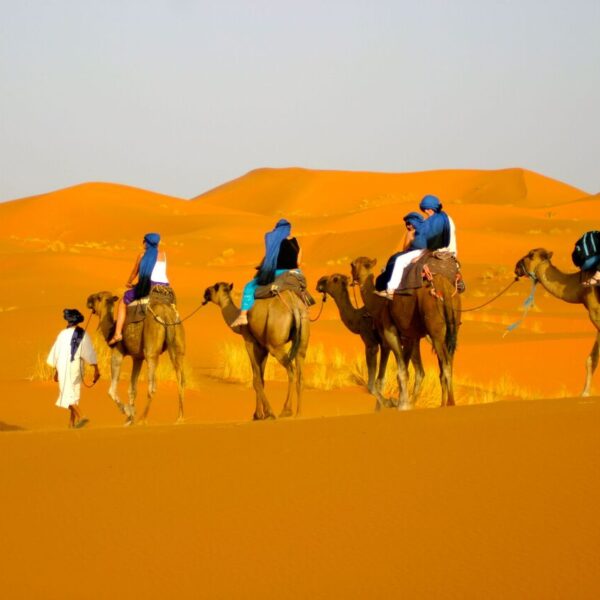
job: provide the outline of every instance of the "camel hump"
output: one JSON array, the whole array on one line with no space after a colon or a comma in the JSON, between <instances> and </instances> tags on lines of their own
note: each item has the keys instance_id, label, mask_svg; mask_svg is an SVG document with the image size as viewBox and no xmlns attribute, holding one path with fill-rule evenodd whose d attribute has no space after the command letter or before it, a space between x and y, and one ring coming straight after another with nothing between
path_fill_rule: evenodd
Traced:
<instances>
[{"instance_id":1,"label":"camel hump","mask_svg":"<svg viewBox=\"0 0 600 600\"><path fill-rule=\"evenodd\" d=\"M287 290L295 293L307 306L311 306L315 304L315 300L307 289L307 282L305 276L298 269L292 269L281 274L270 284L257 286L254 297L258 300L271 298Z\"/></svg>"}]
</instances>

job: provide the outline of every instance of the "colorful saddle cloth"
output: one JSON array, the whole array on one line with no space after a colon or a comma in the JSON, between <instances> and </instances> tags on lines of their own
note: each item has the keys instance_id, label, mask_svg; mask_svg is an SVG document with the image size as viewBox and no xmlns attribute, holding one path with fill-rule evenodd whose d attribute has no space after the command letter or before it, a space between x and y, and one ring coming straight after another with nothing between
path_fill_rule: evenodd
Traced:
<instances>
[{"instance_id":1,"label":"colorful saddle cloth","mask_svg":"<svg viewBox=\"0 0 600 600\"><path fill-rule=\"evenodd\" d=\"M405 268L401 282L396 292L403 293L422 287L424 282L430 280L435 275L440 275L446 277L459 293L465 292L466 287L460 271L460 265L453 253L444 251L426 251L416 262L409 265Z\"/></svg>"},{"instance_id":2,"label":"colorful saddle cloth","mask_svg":"<svg viewBox=\"0 0 600 600\"><path fill-rule=\"evenodd\" d=\"M285 272L280 275L270 284L257 287L254 295L255 299L265 299L273 297L286 290L294 292L307 306L311 306L315 304L315 300L307 289L307 282L305 276L298 270L294 269Z\"/></svg>"}]
</instances>

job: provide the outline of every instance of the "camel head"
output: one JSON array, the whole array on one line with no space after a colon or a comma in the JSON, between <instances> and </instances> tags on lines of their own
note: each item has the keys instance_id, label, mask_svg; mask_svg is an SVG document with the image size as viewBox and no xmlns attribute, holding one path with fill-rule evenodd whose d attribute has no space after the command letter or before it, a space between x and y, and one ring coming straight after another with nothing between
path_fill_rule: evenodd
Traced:
<instances>
[{"instance_id":1,"label":"camel head","mask_svg":"<svg viewBox=\"0 0 600 600\"><path fill-rule=\"evenodd\" d=\"M328 293L333 297L338 296L345 290L347 290L349 283L349 278L341 274L337 273L329 276L324 276L319 279L316 288L316 290L324 295Z\"/></svg>"},{"instance_id":2,"label":"camel head","mask_svg":"<svg viewBox=\"0 0 600 600\"><path fill-rule=\"evenodd\" d=\"M351 274L353 283L362 284L372 272L373 269L377 262L376 258L371 259L363 256L355 259L351 264Z\"/></svg>"},{"instance_id":3,"label":"camel head","mask_svg":"<svg viewBox=\"0 0 600 600\"><path fill-rule=\"evenodd\" d=\"M91 310L93 314L97 314L101 318L107 314L113 315L114 302L118 301L119 297L114 295L110 292L102 291L89 296L87 300L87 307Z\"/></svg>"},{"instance_id":4,"label":"camel head","mask_svg":"<svg viewBox=\"0 0 600 600\"><path fill-rule=\"evenodd\" d=\"M224 282L219 282L205 289L203 305L212 302L218 305L222 305L223 301L231 298L231 292L233 288L233 283L228 284Z\"/></svg>"},{"instance_id":5,"label":"camel head","mask_svg":"<svg viewBox=\"0 0 600 600\"><path fill-rule=\"evenodd\" d=\"M542 263L548 261L552 258L553 253L542 248L538 248L532 250L526 255L518 261L515 267L515 276L519 278L524 276L528 276L533 279L536 278L535 273L538 266Z\"/></svg>"}]
</instances>

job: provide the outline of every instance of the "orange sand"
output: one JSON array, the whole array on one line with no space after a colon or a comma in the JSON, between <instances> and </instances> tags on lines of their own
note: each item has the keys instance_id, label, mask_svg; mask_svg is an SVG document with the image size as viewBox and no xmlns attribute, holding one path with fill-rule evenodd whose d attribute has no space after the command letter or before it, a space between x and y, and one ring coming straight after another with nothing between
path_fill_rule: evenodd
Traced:
<instances>
[{"instance_id":1,"label":"orange sand","mask_svg":"<svg viewBox=\"0 0 600 600\"><path fill-rule=\"evenodd\" d=\"M484 389L507 377L530 397L555 399L373 415L373 399L357 386L332 391L306 390L304 419L252 424L253 391L215 378L221 344L238 339L226 329L215 305L207 306L186 324L189 365L198 384L186 396L186 425L175 427L176 399L173 384L161 381L147 428L122 429L122 418L106 396L106 377L92 390L83 389L82 408L91 419L89 430L65 431L66 413L53 406L57 390L51 382L28 381L38 355L44 356L61 326L63 306L84 308L87 294L106 289L120 294L144 232L158 230L163 237L182 316L198 306L205 287L219 280L233 281L238 292L262 254L262 235L281 214L291 219L304 251L304 269L312 288L321 274L348 271L349 260L359 255L376 256L382 264L401 238L402 218L426 192L439 195L458 226L460 257L468 287L463 299L464 307L479 305L510 282L515 261L535 246L554 250L554 264L568 272L573 242L600 218L598 197L522 169L384 174L260 169L190 201L118 185L93 183L0 205L0 252L4 284L0 312L3 340L0 356L0 438L0 472L3 482L0 557L3 596L10 598L98 598L135 593L140 597L273 598L391 597L430 598L596 598L600 554L598 460L599 399L575 400L583 384L585 358L593 342L593 329L582 306L567 305L538 290L535 308L521 327L503 339L505 325L518 319L530 285L524 280L489 308L464 315L455 364L456 375ZM331 300L311 332L311 344L340 349L353 359L361 345L341 324ZM268 381L267 392L276 411L283 404L284 384ZM434 360L424 345L425 362L433 368Z\"/></svg>"}]
</instances>

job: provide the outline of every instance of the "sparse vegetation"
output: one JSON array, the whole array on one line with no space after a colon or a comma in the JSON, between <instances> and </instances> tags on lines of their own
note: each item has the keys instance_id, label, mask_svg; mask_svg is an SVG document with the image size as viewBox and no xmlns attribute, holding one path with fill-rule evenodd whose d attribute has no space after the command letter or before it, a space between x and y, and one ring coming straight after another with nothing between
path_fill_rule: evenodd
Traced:
<instances>
[{"instance_id":1,"label":"sparse vegetation","mask_svg":"<svg viewBox=\"0 0 600 600\"><path fill-rule=\"evenodd\" d=\"M305 374L305 384L308 389L333 390L356 385L365 385L367 378L367 371L364 356L357 354L351 357L336 348L327 352L321 343L309 348L306 361ZM457 403L464 405L488 403L501 400L532 399L542 396L539 392L523 387L508 377L504 377L485 385L463 377L455 379ZM221 346L219 354L221 363L215 377L233 383L241 383L251 387L252 376L246 350L241 343L227 342ZM440 391L438 369L430 369L426 373L417 406L422 408L439 406ZM383 394L388 397L397 397L396 369L392 358L385 379ZM285 372L273 359L269 359L265 372L265 381L284 381L286 377ZM569 395L563 389L560 396ZM411 372L410 383L411 388L413 383Z\"/></svg>"}]
</instances>

